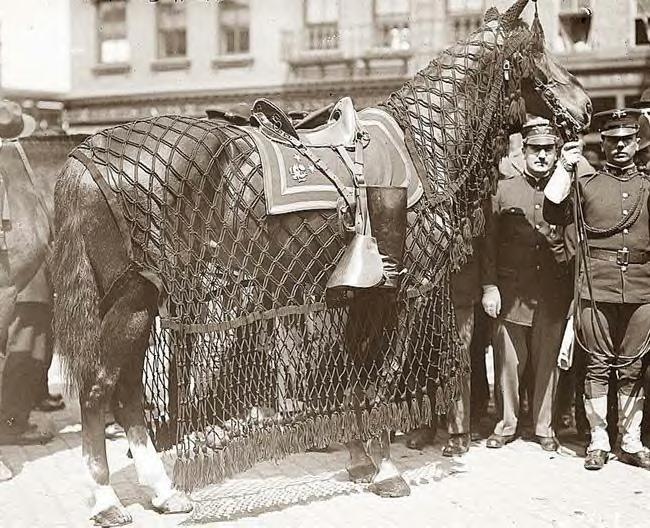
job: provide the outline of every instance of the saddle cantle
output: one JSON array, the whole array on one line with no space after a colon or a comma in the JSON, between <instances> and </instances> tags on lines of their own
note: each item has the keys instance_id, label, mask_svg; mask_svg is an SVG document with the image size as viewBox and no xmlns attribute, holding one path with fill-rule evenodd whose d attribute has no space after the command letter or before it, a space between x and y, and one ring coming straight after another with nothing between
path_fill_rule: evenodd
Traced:
<instances>
[{"instance_id":1,"label":"saddle cantle","mask_svg":"<svg viewBox=\"0 0 650 528\"><path fill-rule=\"evenodd\" d=\"M345 96L334 106L331 112L327 123L319 127L304 131L299 137L305 145L313 147L336 147L341 146L347 148L354 148L356 137L360 127L357 113L350 98Z\"/></svg>"}]
</instances>

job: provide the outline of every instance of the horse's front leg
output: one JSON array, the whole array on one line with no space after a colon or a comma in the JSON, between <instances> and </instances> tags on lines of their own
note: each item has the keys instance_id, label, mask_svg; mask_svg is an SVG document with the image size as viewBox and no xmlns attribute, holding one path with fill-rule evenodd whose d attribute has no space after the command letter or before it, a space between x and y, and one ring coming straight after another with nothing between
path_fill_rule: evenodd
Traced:
<instances>
[{"instance_id":1,"label":"horse's front leg","mask_svg":"<svg viewBox=\"0 0 650 528\"><path fill-rule=\"evenodd\" d=\"M130 523L133 519L123 506L109 482L109 470L107 461L104 431L104 403L91 398L89 392L81 392L80 399L82 430L82 453L90 478L94 502L91 512L91 516L96 525L104 527L118 526Z\"/></svg>"},{"instance_id":2,"label":"horse's front leg","mask_svg":"<svg viewBox=\"0 0 650 528\"><path fill-rule=\"evenodd\" d=\"M358 483L366 483L371 482L377 472L377 468L373 460L368 454L365 441L357 440L353 440L345 444L350 456L350 461L346 469L351 481Z\"/></svg>"},{"instance_id":3,"label":"horse's front leg","mask_svg":"<svg viewBox=\"0 0 650 528\"><path fill-rule=\"evenodd\" d=\"M371 485L369 489L374 493L382 497L401 497L410 495L410 488L391 459L390 450L390 432L386 430L381 433L379 438L372 439L370 442L369 450L374 462L378 466L378 471L372 480Z\"/></svg>"}]
</instances>

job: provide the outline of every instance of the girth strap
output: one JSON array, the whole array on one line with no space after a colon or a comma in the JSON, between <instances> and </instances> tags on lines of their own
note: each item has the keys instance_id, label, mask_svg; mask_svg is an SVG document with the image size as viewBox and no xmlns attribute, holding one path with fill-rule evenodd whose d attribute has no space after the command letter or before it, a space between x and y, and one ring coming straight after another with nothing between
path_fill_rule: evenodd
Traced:
<instances>
[{"instance_id":1,"label":"girth strap","mask_svg":"<svg viewBox=\"0 0 650 528\"><path fill-rule=\"evenodd\" d=\"M115 195L110 188L103 176L89 157L79 149L75 149L69 155L82 163L90 173L98 187L102 193L106 201L112 216L121 234L129 261L133 262L133 252L130 232L120 206Z\"/></svg>"}]
</instances>

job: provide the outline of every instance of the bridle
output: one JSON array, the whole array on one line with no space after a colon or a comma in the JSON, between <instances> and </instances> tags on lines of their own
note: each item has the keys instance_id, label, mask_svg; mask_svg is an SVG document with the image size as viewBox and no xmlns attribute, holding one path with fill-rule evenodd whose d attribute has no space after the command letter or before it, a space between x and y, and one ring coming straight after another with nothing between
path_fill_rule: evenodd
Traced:
<instances>
[{"instance_id":1,"label":"bridle","mask_svg":"<svg viewBox=\"0 0 650 528\"><path fill-rule=\"evenodd\" d=\"M557 80L554 80L544 83L535 76L533 79L535 90L547 106L551 111L554 117L554 124L560 132L565 142L577 139L579 132L585 127L579 123L561 103L558 96L551 90L559 84Z\"/></svg>"}]
</instances>

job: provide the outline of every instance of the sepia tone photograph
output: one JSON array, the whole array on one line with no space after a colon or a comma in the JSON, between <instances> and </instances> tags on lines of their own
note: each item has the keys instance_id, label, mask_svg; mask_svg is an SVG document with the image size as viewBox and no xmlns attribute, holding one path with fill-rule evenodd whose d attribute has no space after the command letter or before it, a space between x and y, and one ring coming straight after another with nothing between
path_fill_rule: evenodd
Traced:
<instances>
[{"instance_id":1,"label":"sepia tone photograph","mask_svg":"<svg viewBox=\"0 0 650 528\"><path fill-rule=\"evenodd\" d=\"M650 286L650 0L0 0L0 528L183 527L299 528L640 528L650 526Z\"/></svg>"}]
</instances>

